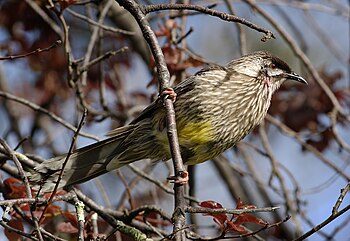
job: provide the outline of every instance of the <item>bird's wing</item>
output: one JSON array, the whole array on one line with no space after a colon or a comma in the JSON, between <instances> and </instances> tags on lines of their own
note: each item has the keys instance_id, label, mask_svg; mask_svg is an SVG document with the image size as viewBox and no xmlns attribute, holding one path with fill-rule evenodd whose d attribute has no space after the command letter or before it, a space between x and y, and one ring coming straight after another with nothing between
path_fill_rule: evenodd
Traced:
<instances>
[{"instance_id":1,"label":"bird's wing","mask_svg":"<svg viewBox=\"0 0 350 241\"><path fill-rule=\"evenodd\" d=\"M209 71L218 70L226 70L226 67L216 64L211 64L206 67L202 69L195 73L195 76L204 74Z\"/></svg>"},{"instance_id":2,"label":"bird's wing","mask_svg":"<svg viewBox=\"0 0 350 241\"><path fill-rule=\"evenodd\" d=\"M141 121L147 118L150 118L161 105L160 104L158 100L158 99L152 103L141 112L138 117L136 117L131 123L130 121L130 125L136 125Z\"/></svg>"},{"instance_id":3,"label":"bird's wing","mask_svg":"<svg viewBox=\"0 0 350 241\"><path fill-rule=\"evenodd\" d=\"M182 95L181 94L188 92L188 91L193 89L195 84L197 84L196 81L196 76L204 75L207 72L215 70L225 70L226 68L222 66L214 64L212 64L202 69L197 72L192 76L179 83L178 85L174 87L174 90L178 97Z\"/></svg>"},{"instance_id":4,"label":"bird's wing","mask_svg":"<svg viewBox=\"0 0 350 241\"><path fill-rule=\"evenodd\" d=\"M195 85L194 79L195 81L195 76L192 76L188 78L181 82L173 88L175 93L177 94L177 98L178 98L183 94L181 93L185 93L192 89L193 89L194 83Z\"/></svg>"},{"instance_id":5,"label":"bird's wing","mask_svg":"<svg viewBox=\"0 0 350 241\"><path fill-rule=\"evenodd\" d=\"M134 125L146 118L150 118L156 111L157 109L162 107L162 105L161 98L159 98L156 100L143 110L139 115L139 116L134 119L130 124L130 125ZM175 93L177 94L177 98L181 96L181 94L187 91L191 88L193 88L194 80L194 76L191 76L178 84L178 85L173 88ZM114 134L114 131L112 131L112 134Z\"/></svg>"},{"instance_id":6,"label":"bird's wing","mask_svg":"<svg viewBox=\"0 0 350 241\"><path fill-rule=\"evenodd\" d=\"M175 93L177 94L177 98L181 98L181 94L185 93L194 88L196 77L196 76L204 74L209 71L214 70L225 70L225 67L217 65L211 65L206 68L202 69L199 71L194 75L188 78L181 82L173 88ZM137 123L146 118L150 118L155 112L158 108L161 108L162 106L161 98L159 98L151 104L141 112L139 116L134 119L130 124L131 125L137 124ZM120 130L115 130L117 131L112 131L108 134L114 134L114 133L118 134Z\"/></svg>"},{"instance_id":7,"label":"bird's wing","mask_svg":"<svg viewBox=\"0 0 350 241\"><path fill-rule=\"evenodd\" d=\"M131 124L129 125L128 125L116 128L108 132L108 133L105 135L110 137L123 136L125 134L130 133L130 132L134 127L135 126Z\"/></svg>"}]
</instances>

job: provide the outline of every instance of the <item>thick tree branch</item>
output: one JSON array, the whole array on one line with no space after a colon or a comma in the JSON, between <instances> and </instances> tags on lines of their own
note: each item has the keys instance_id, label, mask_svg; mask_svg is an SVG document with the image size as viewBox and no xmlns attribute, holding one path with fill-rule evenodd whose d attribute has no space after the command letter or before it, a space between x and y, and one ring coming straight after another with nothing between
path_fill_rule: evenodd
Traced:
<instances>
[{"instance_id":1,"label":"thick tree branch","mask_svg":"<svg viewBox=\"0 0 350 241\"><path fill-rule=\"evenodd\" d=\"M146 41L149 45L155 60L157 70L159 85L159 92L161 93L165 88L169 87L169 83L170 75L161 48L158 43L157 39L148 22L140 6L135 2L131 0L118 0L119 4L129 11L134 17L138 23ZM164 101L167 119L167 130L168 136L172 159L174 164L175 174L177 176L181 175L181 173L185 171L182 160L178 142L175 115L173 104L170 99L165 99ZM179 230L183 230L185 223L185 216L184 209L185 205L184 192L184 185L176 184L174 185L175 195L175 202L174 223L175 240L179 241L185 239L184 232Z\"/></svg>"}]
</instances>

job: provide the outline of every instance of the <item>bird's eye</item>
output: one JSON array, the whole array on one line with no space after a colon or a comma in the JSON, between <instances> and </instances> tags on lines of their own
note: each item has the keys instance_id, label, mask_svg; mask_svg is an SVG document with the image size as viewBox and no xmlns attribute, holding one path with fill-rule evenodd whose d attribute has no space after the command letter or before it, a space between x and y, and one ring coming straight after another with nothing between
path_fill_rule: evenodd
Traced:
<instances>
[{"instance_id":1,"label":"bird's eye","mask_svg":"<svg viewBox=\"0 0 350 241\"><path fill-rule=\"evenodd\" d=\"M275 69L276 67L276 65L272 63L271 66L272 69Z\"/></svg>"}]
</instances>

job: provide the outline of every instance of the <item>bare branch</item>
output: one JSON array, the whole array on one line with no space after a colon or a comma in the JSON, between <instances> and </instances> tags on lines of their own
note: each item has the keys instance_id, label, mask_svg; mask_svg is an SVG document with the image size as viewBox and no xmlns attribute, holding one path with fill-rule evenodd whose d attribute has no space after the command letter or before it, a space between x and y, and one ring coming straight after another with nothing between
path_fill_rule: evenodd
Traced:
<instances>
[{"instance_id":1,"label":"bare branch","mask_svg":"<svg viewBox=\"0 0 350 241\"><path fill-rule=\"evenodd\" d=\"M349 210L350 210L350 205L347 206L335 214L330 215L328 218L318 225L314 227L310 230L301 236L293 240L294 241L299 241L304 240L324 227L337 218L342 215Z\"/></svg>"},{"instance_id":2,"label":"bare branch","mask_svg":"<svg viewBox=\"0 0 350 241\"><path fill-rule=\"evenodd\" d=\"M102 29L106 31L109 31L113 33L120 34L128 35L132 35L136 34L134 32L121 29L119 29L101 24L100 23L93 20L87 17L72 10L68 8L65 10L74 16L80 19L89 23L90 24L97 26Z\"/></svg>"},{"instance_id":3,"label":"bare branch","mask_svg":"<svg viewBox=\"0 0 350 241\"><path fill-rule=\"evenodd\" d=\"M217 214L221 213L234 214L238 214L236 215L248 213L267 212L273 212L281 208L279 207L269 207L261 208L241 209L235 209L219 208L215 209L211 208L193 207L189 207L189 206L185 208L185 211L189 213L200 213Z\"/></svg>"},{"instance_id":4,"label":"bare branch","mask_svg":"<svg viewBox=\"0 0 350 241\"><path fill-rule=\"evenodd\" d=\"M332 215L336 215L338 211L341 204L342 204L343 200L346 195L350 190L350 181L346 186L345 188L341 189L341 193L336 202L333 208L332 209Z\"/></svg>"},{"instance_id":5,"label":"bare branch","mask_svg":"<svg viewBox=\"0 0 350 241\"><path fill-rule=\"evenodd\" d=\"M302 50L297 43L288 33L285 28L284 28L269 14L261 8L252 0L243 0L248 4L260 14L268 21L269 21L274 28L280 33L283 38L289 45L293 51L300 59L308 70L317 83L327 95L335 107L342 115L346 116L346 112L340 104L336 97L329 87L321 77L315 68L312 64L310 60Z\"/></svg>"},{"instance_id":6,"label":"bare branch","mask_svg":"<svg viewBox=\"0 0 350 241\"><path fill-rule=\"evenodd\" d=\"M320 152L314 147L312 145L308 144L295 132L287 126L272 116L268 114L266 117L266 121L267 120L277 127L284 133L291 136L292 137L302 145L306 149L312 153L328 166L341 176L348 181L350 181L350 176L349 176L345 173L338 167L332 162L329 160Z\"/></svg>"},{"instance_id":7,"label":"bare branch","mask_svg":"<svg viewBox=\"0 0 350 241\"><path fill-rule=\"evenodd\" d=\"M43 52L49 51L54 48L59 46L63 43L62 42L61 40L57 40L57 41L48 47L44 48L43 49L39 48L35 50L25 54L15 55L8 56L4 57L0 57L0 60L12 60L22 58L28 57L35 54Z\"/></svg>"},{"instance_id":8,"label":"bare branch","mask_svg":"<svg viewBox=\"0 0 350 241\"><path fill-rule=\"evenodd\" d=\"M207 14L213 16L217 17L225 21L236 22L242 24L259 32L265 33L265 35L262 39L263 42L272 38L275 38L272 32L256 25L256 24L250 22L244 19L215 10L208 8L202 7L197 5L185 4L159 4L157 5L148 5L142 6L144 14L147 14L151 12L163 10L192 10Z\"/></svg>"},{"instance_id":9,"label":"bare branch","mask_svg":"<svg viewBox=\"0 0 350 241\"><path fill-rule=\"evenodd\" d=\"M18 96L12 95L12 94L1 91L0 92L0 96L6 99L17 102L26 106L34 110L42 113L48 116L68 129L69 129L76 132L77 129L72 125L60 117L36 104ZM80 132L79 135L82 136L95 140L100 140L100 138L94 135L89 134L84 132Z\"/></svg>"},{"instance_id":10,"label":"bare branch","mask_svg":"<svg viewBox=\"0 0 350 241\"><path fill-rule=\"evenodd\" d=\"M21 164L14 152L3 139L0 138L0 144L4 147L7 152L7 154L11 160L13 160L17 168L21 178L23 181L25 185L25 188L26 194L28 198L32 198L32 195L29 183L28 178L25 173ZM38 239L41 241L43 241L43 238L40 229L39 224L34 214L33 210L30 210L31 215L33 223L38 235Z\"/></svg>"}]
</instances>

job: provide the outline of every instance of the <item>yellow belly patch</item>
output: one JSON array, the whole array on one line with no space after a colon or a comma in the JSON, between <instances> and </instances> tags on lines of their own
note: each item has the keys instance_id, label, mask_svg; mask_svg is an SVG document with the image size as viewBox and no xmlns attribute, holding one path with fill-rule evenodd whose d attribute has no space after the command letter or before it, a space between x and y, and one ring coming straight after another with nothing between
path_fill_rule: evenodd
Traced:
<instances>
[{"instance_id":1,"label":"yellow belly patch","mask_svg":"<svg viewBox=\"0 0 350 241\"><path fill-rule=\"evenodd\" d=\"M194 156L188 160L183 160L187 162L185 163L191 165L205 161L211 156L208 149L208 144L213 140L215 133L211 123L207 121L201 121L197 122L177 122L178 137L180 146L187 148L193 152ZM170 157L170 151L167 137L166 132L166 128L158 137L159 142L163 145L165 149Z\"/></svg>"},{"instance_id":2,"label":"yellow belly patch","mask_svg":"<svg viewBox=\"0 0 350 241\"><path fill-rule=\"evenodd\" d=\"M212 141L213 135L215 134L212 129L212 126L210 122L201 121L196 123L192 122L182 123L178 123L178 134L180 145L188 146L185 144L192 145L202 145Z\"/></svg>"}]
</instances>

